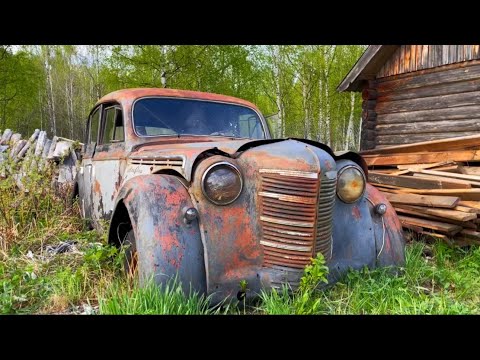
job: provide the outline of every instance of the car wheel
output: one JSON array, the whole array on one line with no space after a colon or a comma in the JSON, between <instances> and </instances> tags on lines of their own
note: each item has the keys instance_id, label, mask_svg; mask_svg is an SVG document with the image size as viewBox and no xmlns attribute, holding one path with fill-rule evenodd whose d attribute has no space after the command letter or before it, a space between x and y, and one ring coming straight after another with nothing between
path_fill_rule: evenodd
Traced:
<instances>
[{"instance_id":1,"label":"car wheel","mask_svg":"<svg viewBox=\"0 0 480 360\"><path fill-rule=\"evenodd\" d=\"M127 275L132 277L136 276L138 265L138 258L136 245L136 241L133 230L132 228L127 234L123 243L124 248L125 246L125 256L123 264L124 265L124 269Z\"/></svg>"}]
</instances>

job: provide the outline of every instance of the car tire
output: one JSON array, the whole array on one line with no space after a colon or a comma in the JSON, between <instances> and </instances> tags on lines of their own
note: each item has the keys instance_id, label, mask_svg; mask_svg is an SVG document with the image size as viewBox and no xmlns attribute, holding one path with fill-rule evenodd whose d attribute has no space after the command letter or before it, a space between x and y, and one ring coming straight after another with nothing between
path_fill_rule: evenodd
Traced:
<instances>
[{"instance_id":1,"label":"car tire","mask_svg":"<svg viewBox=\"0 0 480 360\"><path fill-rule=\"evenodd\" d=\"M126 235L122 244L125 248L124 260L123 264L125 273L129 276L135 277L137 272L138 266L138 257L137 253L136 240L134 234L133 229L130 229Z\"/></svg>"}]
</instances>

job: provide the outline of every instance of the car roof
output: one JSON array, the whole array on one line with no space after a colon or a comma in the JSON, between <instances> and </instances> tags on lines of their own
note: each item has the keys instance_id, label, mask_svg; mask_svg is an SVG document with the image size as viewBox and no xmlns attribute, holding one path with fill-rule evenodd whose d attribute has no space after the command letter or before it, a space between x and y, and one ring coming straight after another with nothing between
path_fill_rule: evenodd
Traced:
<instances>
[{"instance_id":1,"label":"car roof","mask_svg":"<svg viewBox=\"0 0 480 360\"><path fill-rule=\"evenodd\" d=\"M153 96L183 98L214 101L231 103L248 106L257 109L257 107L252 103L248 101L230 96L204 92L186 90L159 88L132 88L130 89L124 89L112 92L102 97L96 104L97 105L101 103L112 102L130 102L140 98Z\"/></svg>"}]
</instances>

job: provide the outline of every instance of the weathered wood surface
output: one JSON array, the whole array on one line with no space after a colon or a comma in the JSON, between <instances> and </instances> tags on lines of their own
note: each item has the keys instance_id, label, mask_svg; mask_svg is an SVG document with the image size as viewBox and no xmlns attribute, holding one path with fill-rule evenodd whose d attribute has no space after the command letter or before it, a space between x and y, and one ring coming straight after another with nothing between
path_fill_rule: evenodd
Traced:
<instances>
[{"instance_id":1,"label":"weathered wood surface","mask_svg":"<svg viewBox=\"0 0 480 360\"><path fill-rule=\"evenodd\" d=\"M444 223L432 220L422 219L401 215L398 216L402 224L404 223L413 225L438 231L446 234L453 235L463 230L462 226L457 225Z\"/></svg>"},{"instance_id":2,"label":"weathered wood surface","mask_svg":"<svg viewBox=\"0 0 480 360\"><path fill-rule=\"evenodd\" d=\"M451 209L441 209L424 207L418 206L406 205L402 205L401 208L415 211L419 213L436 216L440 218L449 219L457 221L464 222L471 220L478 218L477 217L476 213L468 213Z\"/></svg>"},{"instance_id":3,"label":"weathered wood surface","mask_svg":"<svg viewBox=\"0 0 480 360\"><path fill-rule=\"evenodd\" d=\"M76 174L77 157L73 148L74 141L67 139L54 137L53 140L48 139L46 131L35 130L28 140L21 139L21 134L13 134L11 130L7 129L4 132L0 131L1 136L0 141L6 145L0 145L0 174L0 178L5 178L8 174L12 176L20 189L24 189L22 181L23 177L31 170L37 168L40 172L44 169L47 161L59 162L56 180L56 184L73 184ZM21 168L14 173L9 173L12 171L10 165L5 162L6 157L10 157L16 163L22 161Z\"/></svg>"},{"instance_id":4,"label":"weathered wood surface","mask_svg":"<svg viewBox=\"0 0 480 360\"><path fill-rule=\"evenodd\" d=\"M468 188L472 187L468 184L464 185L460 185L456 182L449 182L448 179L441 180L399 175L389 175L372 172L369 172L368 178L370 182L374 183L398 186L419 189L447 189Z\"/></svg>"},{"instance_id":5,"label":"weathered wood surface","mask_svg":"<svg viewBox=\"0 0 480 360\"><path fill-rule=\"evenodd\" d=\"M459 201L460 201L459 197L451 196L425 196L414 194L385 194L390 203L404 204L419 205L431 207L448 208L453 208L458 205Z\"/></svg>"},{"instance_id":6,"label":"weathered wood surface","mask_svg":"<svg viewBox=\"0 0 480 360\"><path fill-rule=\"evenodd\" d=\"M414 153L426 151L427 152L441 152L457 150L474 149L480 149L480 134L473 135L459 138L452 138L421 142L409 144L386 147L386 148L362 151L362 155L379 154L386 154L399 153L403 154L408 153ZM449 161L457 161L452 159Z\"/></svg>"},{"instance_id":7,"label":"weathered wood surface","mask_svg":"<svg viewBox=\"0 0 480 360\"><path fill-rule=\"evenodd\" d=\"M420 212L410 209L403 205L395 206L396 212L400 214L405 214L414 217L436 221L444 223L448 223L460 226L463 228L473 229L477 229L477 225L473 221L475 220L465 222L459 221L433 215L427 214L423 212Z\"/></svg>"},{"instance_id":8,"label":"weathered wood surface","mask_svg":"<svg viewBox=\"0 0 480 360\"><path fill-rule=\"evenodd\" d=\"M413 164L432 162L453 161L480 161L480 150L458 150L456 151L432 152L406 153L388 154L364 154L364 158L368 166L379 165Z\"/></svg>"},{"instance_id":9,"label":"weathered wood surface","mask_svg":"<svg viewBox=\"0 0 480 360\"><path fill-rule=\"evenodd\" d=\"M401 45L390 57L380 69L377 76L381 78L401 74L417 71L424 69L452 64L467 61L478 59L480 58L479 45Z\"/></svg>"},{"instance_id":10,"label":"weathered wood surface","mask_svg":"<svg viewBox=\"0 0 480 360\"><path fill-rule=\"evenodd\" d=\"M480 134L480 58L476 57L470 61L443 64L440 60L444 56L448 57L449 46L443 47L442 45L426 46L402 45L403 52L397 63L398 69L384 78L379 72L375 81L369 81L362 94L363 99L361 150L367 150L387 147L391 145L406 144L432 140ZM414 65L412 72L405 74L402 68L409 69L419 59L423 59L423 49L427 49L426 57L435 64L431 69L418 69ZM475 45L455 46L459 54L474 53ZM370 130L367 134L362 130Z\"/></svg>"}]
</instances>

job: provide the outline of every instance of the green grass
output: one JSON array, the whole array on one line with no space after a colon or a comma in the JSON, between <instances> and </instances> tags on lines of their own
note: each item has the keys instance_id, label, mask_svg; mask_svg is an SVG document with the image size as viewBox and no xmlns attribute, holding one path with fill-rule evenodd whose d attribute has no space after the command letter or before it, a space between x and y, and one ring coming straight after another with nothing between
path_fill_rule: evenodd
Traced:
<instances>
[{"instance_id":1,"label":"green grass","mask_svg":"<svg viewBox=\"0 0 480 360\"><path fill-rule=\"evenodd\" d=\"M326 290L318 291L311 297L309 306L302 313L317 314L476 314L480 312L480 248L474 246L468 250L451 248L440 242L430 245L419 243L414 243L407 246L406 256L407 260L406 265L399 276L392 276L388 269L365 270L358 272L350 271L343 280ZM267 314L298 314L301 292L290 296L285 289L279 292L263 293L262 303L256 311Z\"/></svg>"},{"instance_id":2,"label":"green grass","mask_svg":"<svg viewBox=\"0 0 480 360\"><path fill-rule=\"evenodd\" d=\"M99 298L99 309L101 314L120 315L141 314L184 315L220 314L229 312L229 306L218 307L209 307L209 298L192 291L185 293L182 289L181 284L174 280L172 280L164 286L157 286L151 280L147 284L140 288L136 282L126 281L115 281Z\"/></svg>"},{"instance_id":3,"label":"green grass","mask_svg":"<svg viewBox=\"0 0 480 360\"><path fill-rule=\"evenodd\" d=\"M142 288L124 276L122 265L122 254L94 231L87 231L79 215L78 206L69 204L50 187L50 175L42 175L33 173L23 185L27 192L19 191L12 177L0 181L0 314L23 313L68 313L85 304L97 306L99 314L242 314L246 313L265 314L480 314L480 247L474 246L468 249L452 248L441 242L430 244L416 242L408 245L406 250L407 264L398 276L392 276L388 269L365 270L349 273L340 282L323 290L316 290L314 284L322 281L326 273L323 261L320 257L308 268L299 290L292 292L286 287L278 291L263 292L257 305L247 311L233 306L208 308L209 299L194 293L184 293L179 285L173 282L162 288L149 284ZM76 251L52 256L46 250L47 246L57 244L62 241L75 241Z\"/></svg>"}]
</instances>

